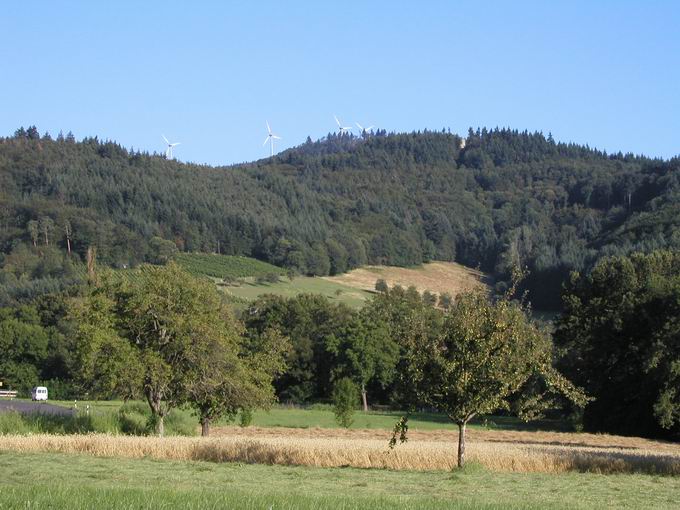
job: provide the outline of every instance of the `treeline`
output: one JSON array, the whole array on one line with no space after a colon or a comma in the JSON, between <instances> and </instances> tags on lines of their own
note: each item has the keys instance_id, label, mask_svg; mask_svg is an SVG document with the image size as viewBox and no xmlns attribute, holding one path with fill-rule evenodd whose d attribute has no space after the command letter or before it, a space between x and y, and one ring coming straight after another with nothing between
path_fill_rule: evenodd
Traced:
<instances>
[{"instance_id":1,"label":"treeline","mask_svg":"<svg viewBox=\"0 0 680 510\"><path fill-rule=\"evenodd\" d=\"M130 398L161 399L153 414L161 419L172 406L193 406L206 422L269 404L274 400L304 404L331 401L340 381L352 381L366 408L377 403L399 409L433 408L455 418L462 428L474 415L502 410L531 418L548 408L558 411L560 417L591 431L680 439L680 253L659 250L649 254L603 258L589 274L573 273L563 296L565 310L556 323L554 338L532 320L528 310L509 293L493 298L480 293L463 294L441 308L414 288L384 287L361 309L352 309L317 295L263 296L236 316L224 305L211 281L195 279L174 264L164 267L149 266L121 274L96 276L74 293L45 296L28 305L0 308L0 371L6 385L25 392L40 381L47 384L54 398ZM474 410L464 402L474 401Z\"/></svg>"},{"instance_id":2,"label":"treeline","mask_svg":"<svg viewBox=\"0 0 680 510\"><path fill-rule=\"evenodd\" d=\"M99 262L116 268L164 259L172 250L252 256L300 273L316 275L336 274L364 264L412 265L431 260L455 261L493 273L500 293L508 286L512 266L528 267L530 275L523 284L536 308L559 308L559 291L571 270L586 271L602 256L680 247L680 159L666 161L627 154L609 154L582 146L560 143L542 134L502 129L469 131L465 140L447 132L424 132L356 137L331 134L316 143L311 141L272 158L249 164L215 168L172 161L95 138L78 141L71 135L52 138L32 127L0 140L0 283L3 287L3 302L16 302L49 290L60 290L74 278L69 261L84 260L88 247L97 246ZM49 256L49 263L36 263L36 259Z\"/></svg>"},{"instance_id":3,"label":"treeline","mask_svg":"<svg viewBox=\"0 0 680 510\"><path fill-rule=\"evenodd\" d=\"M146 266L119 278L109 274L89 274L89 283L78 296L66 297L61 314L38 306L5 310L0 318L3 353L0 370L9 386L27 390L48 367L50 335L60 338L63 357L59 361L71 376L52 387L52 394L64 392L67 384L92 398L144 399L149 407L153 426L159 435L164 435L164 421L172 409L182 407L194 410L207 436L212 422L270 406L276 398L300 402L328 399L333 393L335 402L351 412L353 388L359 388L367 411L368 392L381 387L386 400L407 412L431 404L460 425L463 444L466 423L475 416L516 405L517 414L540 412L553 394L581 404L586 398L554 369L551 338L534 324L524 309L504 296L493 303L482 291L461 296L445 313L425 302L415 289L391 288L376 296L368 306L358 311L329 303L325 298L305 295L289 299L265 298L255 303L239 321L221 301L219 293L209 279L196 279L173 263L166 266ZM56 326L49 326L45 320L60 314ZM400 423L404 434L408 413ZM459 465L463 465L463 454L459 452Z\"/></svg>"}]
</instances>

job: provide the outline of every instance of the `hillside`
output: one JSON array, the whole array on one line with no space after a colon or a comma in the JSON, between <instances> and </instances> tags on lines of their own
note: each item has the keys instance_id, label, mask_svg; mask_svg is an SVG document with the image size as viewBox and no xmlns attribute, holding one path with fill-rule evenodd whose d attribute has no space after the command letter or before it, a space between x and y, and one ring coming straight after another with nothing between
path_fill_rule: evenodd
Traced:
<instances>
[{"instance_id":1,"label":"hillside","mask_svg":"<svg viewBox=\"0 0 680 510\"><path fill-rule=\"evenodd\" d=\"M469 130L464 150L459 136L443 132L381 133L369 138L332 135L255 163L217 168L183 163L126 149L113 142L87 138L78 143L71 135L54 140L30 128L0 141L0 302L17 302L73 284L73 260L84 260L87 248L96 245L98 263L115 267L133 267L143 262L162 263L170 245L181 252L214 252L251 257L309 276L337 275L364 265L411 266L434 260L457 262L492 274L499 291L506 287L512 266L523 265L531 271L525 285L536 308L553 309L559 306L559 289L571 270L586 271L600 256L680 246L680 159L665 161L638 156L605 153L582 146L555 142L550 136L507 130Z\"/></svg>"},{"instance_id":2,"label":"hillside","mask_svg":"<svg viewBox=\"0 0 680 510\"><path fill-rule=\"evenodd\" d=\"M195 275L202 275L222 279L227 279L263 276L269 274L283 275L286 271L281 268L256 259L240 256L230 256L207 253L178 253L172 258L182 267L189 272Z\"/></svg>"},{"instance_id":3,"label":"hillside","mask_svg":"<svg viewBox=\"0 0 680 510\"><path fill-rule=\"evenodd\" d=\"M354 269L344 274L332 277L323 277L328 281L367 291L373 291L377 280L382 279L391 287L399 285L405 288L413 286L420 292L429 291L439 295L446 293L455 296L459 293L481 287L489 283L489 278L479 271L467 268L459 264L443 262L432 262L416 268L405 268L386 266L370 266Z\"/></svg>"}]
</instances>

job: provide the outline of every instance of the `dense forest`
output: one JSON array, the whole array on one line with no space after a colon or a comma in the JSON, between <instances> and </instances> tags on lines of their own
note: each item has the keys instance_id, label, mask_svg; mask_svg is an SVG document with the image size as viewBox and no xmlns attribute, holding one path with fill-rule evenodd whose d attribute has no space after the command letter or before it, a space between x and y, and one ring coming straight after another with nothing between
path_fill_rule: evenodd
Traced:
<instances>
[{"instance_id":1,"label":"dense forest","mask_svg":"<svg viewBox=\"0 0 680 510\"><path fill-rule=\"evenodd\" d=\"M390 134L383 131L364 137L332 134L257 162L221 168L182 163L92 138L77 141L71 133L53 138L32 127L0 140L0 304L16 304L48 292L60 291L82 278L87 248L96 247L98 263L115 267L133 267L143 262L164 262L173 251L212 252L251 256L307 275L336 274L364 264L412 265L435 259L459 262L493 274L498 291L504 291L514 266L525 266L530 273L524 282L535 308L558 309L561 289L571 270L586 271L602 257L665 248L680 248L680 159L663 160L625 154L609 154L583 146L555 142L551 136L505 129L471 129L465 139L445 131Z\"/></svg>"}]
</instances>

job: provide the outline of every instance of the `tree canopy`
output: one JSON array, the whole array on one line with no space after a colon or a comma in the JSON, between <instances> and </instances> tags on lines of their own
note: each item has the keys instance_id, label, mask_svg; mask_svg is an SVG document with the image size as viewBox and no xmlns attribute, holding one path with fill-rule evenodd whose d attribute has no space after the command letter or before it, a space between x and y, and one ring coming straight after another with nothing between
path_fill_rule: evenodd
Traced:
<instances>
[{"instance_id":1,"label":"tree canopy","mask_svg":"<svg viewBox=\"0 0 680 510\"><path fill-rule=\"evenodd\" d=\"M258 345L252 342L248 350L240 327L221 303L218 293L211 282L194 278L174 264L163 267L147 267L128 278L115 282L107 282L94 289L83 299L75 300L73 314L78 324L80 372L81 380L100 396L122 395L128 397L143 395L151 409L158 434L163 435L165 417L169 410L180 405L189 405L196 409L206 434L209 429L209 421L226 414L231 416L240 409L267 406L274 398L270 379L281 369L280 356L285 348L285 338L268 335L261 344L268 352L262 353L253 348Z\"/></svg>"},{"instance_id":2,"label":"tree canopy","mask_svg":"<svg viewBox=\"0 0 680 510\"><path fill-rule=\"evenodd\" d=\"M680 438L680 252L657 251L649 254L635 254L629 257L614 257L601 260L589 275L573 274L564 294L565 311L558 323L555 338L563 353L560 365L567 374L595 398L584 410L584 425L588 430L624 434Z\"/></svg>"}]
</instances>

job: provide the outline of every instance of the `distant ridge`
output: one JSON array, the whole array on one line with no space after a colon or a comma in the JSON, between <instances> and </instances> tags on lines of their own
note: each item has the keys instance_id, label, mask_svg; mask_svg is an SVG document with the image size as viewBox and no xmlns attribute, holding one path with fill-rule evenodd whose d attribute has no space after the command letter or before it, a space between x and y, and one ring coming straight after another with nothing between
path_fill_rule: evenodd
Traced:
<instances>
[{"instance_id":1,"label":"distant ridge","mask_svg":"<svg viewBox=\"0 0 680 510\"><path fill-rule=\"evenodd\" d=\"M31 128L0 140L0 280L7 289L0 301L16 301L41 291L37 281L48 279L53 290L68 279L66 224L70 225L71 258L84 259L88 246L97 246L98 263L115 267L129 267L157 259L165 239L181 252L215 252L252 257L302 274L333 275L364 265L410 266L433 260L453 261L488 272L494 277L498 291L506 287L513 266L521 265L531 272L524 285L536 307L557 308L561 285L571 270L586 271L601 256L680 247L680 174L678 157L667 161L628 154L609 154L580 145L555 142L550 136L507 129L470 130L463 140L459 135L429 131L393 135L380 131L368 138L332 134L257 162L226 167L185 164L149 154L129 151L114 142L68 137L54 140Z\"/></svg>"}]
</instances>

